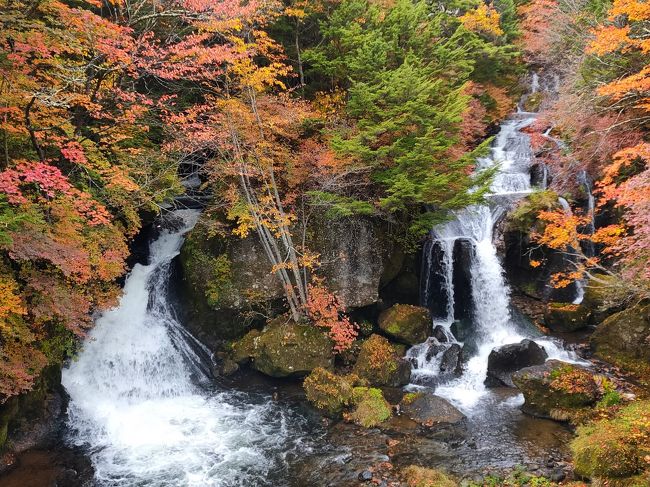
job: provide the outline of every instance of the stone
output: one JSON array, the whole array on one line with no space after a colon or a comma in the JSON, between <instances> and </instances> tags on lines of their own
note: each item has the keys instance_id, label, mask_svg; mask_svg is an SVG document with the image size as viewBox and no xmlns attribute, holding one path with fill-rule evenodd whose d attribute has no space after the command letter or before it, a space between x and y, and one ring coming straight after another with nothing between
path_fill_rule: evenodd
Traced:
<instances>
[{"instance_id":1,"label":"stone","mask_svg":"<svg viewBox=\"0 0 650 487\"><path fill-rule=\"evenodd\" d=\"M360 387L353 388L352 402L355 406L352 412L345 415L346 419L366 428L370 428L378 426L392 417L392 409L389 403L385 399L381 390L376 388Z\"/></svg>"},{"instance_id":2,"label":"stone","mask_svg":"<svg viewBox=\"0 0 650 487\"><path fill-rule=\"evenodd\" d=\"M402 343L409 345L413 345L424 342L427 338L430 332L432 324L430 313L427 308L405 304L397 304L382 312L379 317L378 322L380 329L392 338Z\"/></svg>"},{"instance_id":3,"label":"stone","mask_svg":"<svg viewBox=\"0 0 650 487\"><path fill-rule=\"evenodd\" d=\"M359 380L356 376L341 376L319 367L314 369L306 378L303 383L303 387L305 391L307 400L327 415L331 417L336 417L340 415L345 408L352 403L353 391Z\"/></svg>"},{"instance_id":4,"label":"stone","mask_svg":"<svg viewBox=\"0 0 650 487\"><path fill-rule=\"evenodd\" d=\"M396 351L395 347L385 338L379 335L374 334L362 343L357 361L354 366L352 372L359 377L368 381L369 384L379 387L384 386L393 387L397 387L405 385L409 383L411 372L411 366L409 362L401 357Z\"/></svg>"},{"instance_id":5,"label":"stone","mask_svg":"<svg viewBox=\"0 0 650 487\"><path fill-rule=\"evenodd\" d=\"M630 293L620 281L615 277L602 274L596 274L593 279L588 282L585 290L582 305L590 309L592 313L592 324L597 325L610 316L626 308L626 304L628 304Z\"/></svg>"},{"instance_id":6,"label":"stone","mask_svg":"<svg viewBox=\"0 0 650 487\"><path fill-rule=\"evenodd\" d=\"M650 300L644 300L631 307L610 316L597 327L589 340L592 348L598 356L623 366L630 362L635 361L650 365Z\"/></svg>"},{"instance_id":7,"label":"stone","mask_svg":"<svg viewBox=\"0 0 650 487\"><path fill-rule=\"evenodd\" d=\"M435 338L441 343L445 343L449 341L449 332L441 325L436 325L434 328L431 336Z\"/></svg>"},{"instance_id":8,"label":"stone","mask_svg":"<svg viewBox=\"0 0 650 487\"><path fill-rule=\"evenodd\" d=\"M367 470L365 470L360 473L359 472L358 478L359 480L365 482L369 482L373 479L373 475L371 471Z\"/></svg>"},{"instance_id":9,"label":"stone","mask_svg":"<svg viewBox=\"0 0 650 487\"><path fill-rule=\"evenodd\" d=\"M554 303L548 304L544 314L544 319L545 325L553 331L562 332L573 332L585 328L590 324L591 312L589 308L580 304L566 303Z\"/></svg>"},{"instance_id":10,"label":"stone","mask_svg":"<svg viewBox=\"0 0 650 487\"><path fill-rule=\"evenodd\" d=\"M255 330L250 332L240 340L233 344L233 360L240 363L250 360L253 368L272 377L305 376L317 367L328 369L333 365L333 348L331 340L324 331L312 325L297 324L282 317L271 321L261 332Z\"/></svg>"},{"instance_id":11,"label":"stone","mask_svg":"<svg viewBox=\"0 0 650 487\"><path fill-rule=\"evenodd\" d=\"M455 343L449 345L447 349L443 353L440 362L440 373L444 376L460 376L462 372L462 349L460 345Z\"/></svg>"},{"instance_id":12,"label":"stone","mask_svg":"<svg viewBox=\"0 0 650 487\"><path fill-rule=\"evenodd\" d=\"M512 380L516 387L520 389L526 399L521 411L534 416L564 421L570 419L573 414L581 409L593 406L600 398L599 388L595 378L595 374L585 367L556 360L547 360L544 364L524 368L512 374Z\"/></svg>"},{"instance_id":13,"label":"stone","mask_svg":"<svg viewBox=\"0 0 650 487\"><path fill-rule=\"evenodd\" d=\"M400 403L400 409L401 413L422 426L431 427L438 425L445 424L456 425L464 422L466 418L459 410L448 401L443 398L427 392L407 393Z\"/></svg>"},{"instance_id":14,"label":"stone","mask_svg":"<svg viewBox=\"0 0 650 487\"><path fill-rule=\"evenodd\" d=\"M488 387L515 387L511 377L513 373L525 367L544 364L548 356L544 348L533 341L525 339L517 344L510 344L495 348L491 352L488 358L488 363L487 376L484 383Z\"/></svg>"}]
</instances>

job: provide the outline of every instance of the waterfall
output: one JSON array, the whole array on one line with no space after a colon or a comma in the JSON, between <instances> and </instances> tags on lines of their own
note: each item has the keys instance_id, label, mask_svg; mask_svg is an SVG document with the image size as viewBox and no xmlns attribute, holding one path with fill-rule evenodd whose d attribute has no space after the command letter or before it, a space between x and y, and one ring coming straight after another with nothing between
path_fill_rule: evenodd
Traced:
<instances>
[{"instance_id":1,"label":"waterfall","mask_svg":"<svg viewBox=\"0 0 650 487\"><path fill-rule=\"evenodd\" d=\"M471 322L474 353L467 363L462 377L440 384L430 379L438 376L439 354L433 352L448 345L438 343L435 338L429 338L425 343L412 347L407 354L414 367L412 378L414 386L436 386L435 392L455 403L468 414L480 409L478 405L487 392L483 383L486 376L488 355L494 347L516 342L535 334L530 330L522 330L511 318L509 290L493 239L493 230L496 217L503 214L518 199L531 192L530 168L533 158L529 137L521 130L536 120L534 115L518 112L516 117L503 123L492 147L490 156L479 161L478 169L486 168L499 164L499 170L491 187L492 193L487 204L472 206L455 212L451 220L432 229L430 238L443 249L443 268L452 267L446 274L453 275L453 266L463 264L449 261L455 241L459 239L469 240L473 247L473 256L469 263L471 276L471 294L474 308ZM574 359L550 338L536 338L546 349L550 358ZM442 284L446 289L437 290L438 295L453 296L453 282L443 278ZM454 315L453 309L448 311L445 326L448 331L453 321ZM434 263L433 255L425 255L423 261L430 265ZM428 282L427 296L436 294ZM430 252L434 245L428 245L423 251Z\"/></svg>"},{"instance_id":2,"label":"waterfall","mask_svg":"<svg viewBox=\"0 0 650 487\"><path fill-rule=\"evenodd\" d=\"M94 466L97 484L104 486L220 486L275 485L267 477L283 468L284 457L293 440L287 435L287 414L265 398L211 389L206 358L210 354L179 323L167 298L172 259L178 254L185 234L195 224L199 213L193 210L176 210L162 223L165 228L150 246L150 262L146 265L136 264L126 280L122 297L117 307L106 311L98 318L79 355L63 372L62 382L70 397L68 412L68 441L87 450Z\"/></svg>"}]
</instances>

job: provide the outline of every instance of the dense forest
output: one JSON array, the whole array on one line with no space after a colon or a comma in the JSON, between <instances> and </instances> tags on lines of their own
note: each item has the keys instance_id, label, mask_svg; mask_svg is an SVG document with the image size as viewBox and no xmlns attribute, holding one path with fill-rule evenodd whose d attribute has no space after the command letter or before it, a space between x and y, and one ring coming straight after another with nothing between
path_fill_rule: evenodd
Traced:
<instances>
[{"instance_id":1,"label":"dense forest","mask_svg":"<svg viewBox=\"0 0 650 487\"><path fill-rule=\"evenodd\" d=\"M248 350L264 325L278 319L324 332L332 344L326 360L304 370L307 399L320 409L362 426L376 426L358 410L391 407L362 377L389 374L390 357L405 355L380 334L409 346L425 341L431 332L408 339L384 324L381 302L400 303L396 271L374 301L351 306L325 269L332 261L323 248L321 230L351 221L371 222L414 269L419 265L431 229L453 220L465 209L490 203L502 164L485 165L503 122L511 113L534 114L534 121L520 130L529 139L535 167L545 170L544 184L511 205L505 233L517 231L518 264L526 275L546 278L544 297L526 288L521 295L536 306L577 316L586 306L595 328L595 294L615 302L617 311L638 310L625 321L636 333L625 354L606 341L627 333L623 327L599 344L604 368L616 366L640 400L647 394L650 279L650 3L642 0L285 0L0 0L0 405L38 389L45 372L76 358L99 313L118 304L124 279L135 263L129 260L144 232L180 207L201 208L199 221L181 252L186 279L211 311L235 308L237 242L255 242L281 295L263 300L249 289L243 301L256 303L232 320L246 322L243 329L207 342L228 365L253 360L261 373L283 376ZM650 485L650 417L644 401L621 405L622 389L578 369L553 377L550 387L566 395L599 396L594 410L554 414L578 428L572 448L578 478L602 479L600 485ZM404 485L456 485L452 480L415 468ZM562 295L577 286L586 295L582 305ZM411 319L412 308L397 309L394 319ZM400 306L423 305L417 291ZM0 421L0 447L7 439L7 422ZM492 485L525 485L495 480ZM219 241L219 252L205 243ZM402 386L387 379L381 386ZM535 73L532 91L526 82Z\"/></svg>"}]
</instances>

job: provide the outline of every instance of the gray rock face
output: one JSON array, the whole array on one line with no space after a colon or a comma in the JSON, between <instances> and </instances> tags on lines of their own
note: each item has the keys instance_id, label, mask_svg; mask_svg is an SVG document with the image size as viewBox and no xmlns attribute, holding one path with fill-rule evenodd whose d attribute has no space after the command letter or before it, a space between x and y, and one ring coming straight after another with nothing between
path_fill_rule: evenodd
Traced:
<instances>
[{"instance_id":1,"label":"gray rock face","mask_svg":"<svg viewBox=\"0 0 650 487\"><path fill-rule=\"evenodd\" d=\"M260 311L259 315L272 315L281 308L285 295L280 281L271 271L271 266L255 232L243 240L234 236L215 235L210 229L213 222L200 222L188 236L181 251L180 264L183 279L179 289L182 299L186 322L194 334L207 344L214 345L220 340L237 338L243 335L256 315L250 311ZM363 307L377 302L381 285L394 279L402 267L404 256L400 249L392 246L385 224L368 218L351 218L332 221L317 216L307 234L307 247L320 255L321 265L319 272L329 289L335 293L345 308Z\"/></svg>"},{"instance_id":2,"label":"gray rock face","mask_svg":"<svg viewBox=\"0 0 650 487\"><path fill-rule=\"evenodd\" d=\"M450 439L465 435L466 418L461 412L448 401L443 398L430 393L422 392L406 394L400 404L400 409L401 413L427 430L428 436L432 436L440 439Z\"/></svg>"},{"instance_id":3,"label":"gray rock face","mask_svg":"<svg viewBox=\"0 0 650 487\"><path fill-rule=\"evenodd\" d=\"M363 307L374 303L378 300L380 283L392 280L400 271L403 255L395 249L391 249L387 237L387 230L381 224L365 218L352 218L333 221L322 221L318 226L314 225L313 238L308 246L321 255L320 273L324 276L328 286L338 297L342 305L346 308Z\"/></svg>"},{"instance_id":4,"label":"gray rock face","mask_svg":"<svg viewBox=\"0 0 650 487\"><path fill-rule=\"evenodd\" d=\"M523 368L543 364L546 360L548 356L544 348L533 341L526 339L517 344L510 344L499 347L492 350L488 358L488 368L485 383L486 387L498 387L502 386L511 387L515 387L511 377L513 373Z\"/></svg>"},{"instance_id":5,"label":"gray rock face","mask_svg":"<svg viewBox=\"0 0 650 487\"><path fill-rule=\"evenodd\" d=\"M465 420L465 416L454 406L450 402L443 398L430 393L412 393L405 396L400 404L400 409L403 414L422 425L431 426L444 423L449 424L457 424Z\"/></svg>"}]
</instances>

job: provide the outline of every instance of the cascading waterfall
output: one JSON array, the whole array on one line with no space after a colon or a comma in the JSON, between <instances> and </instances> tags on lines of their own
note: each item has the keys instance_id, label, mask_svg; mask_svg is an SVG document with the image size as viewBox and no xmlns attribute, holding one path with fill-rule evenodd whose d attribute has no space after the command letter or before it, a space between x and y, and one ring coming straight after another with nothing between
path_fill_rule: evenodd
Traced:
<instances>
[{"instance_id":1,"label":"cascading waterfall","mask_svg":"<svg viewBox=\"0 0 650 487\"><path fill-rule=\"evenodd\" d=\"M482 169L498 164L500 169L494 180L488 204L473 206L456 212L452 220L433 229L430 237L432 242L438 242L443 252L442 267L449 276L453 275L454 262L450 260L455 241L462 239L472 242L473 253L470 265L473 311L472 320L474 353L467 363L462 377L437 385L435 392L455 403L469 414L475 409L487 392L483 383L486 376L488 355L494 347L518 342L527 337L531 337L532 331L520 330L511 317L509 291L493 239L493 229L496 217L503 214L518 199L532 191L529 172L533 155L528 136L521 131L535 120L534 114L518 112L517 116L503 123L492 148L490 156L479 161L478 168ZM411 348L407 356L414 364L413 379L414 385L429 385L436 382L430 379L438 375L439 354L431 354L432 341L437 348L441 346L436 339L431 338L424 343ZM573 357L549 338L536 338L546 349L550 357L572 361ZM448 331L454 319L453 302L445 322L434 322L434 326L442 323ZM439 292L453 297L453 282L442 278L445 288ZM537 78L533 76L535 92ZM431 262L431 257L425 257L425 262ZM428 288L427 292L430 296L434 291Z\"/></svg>"},{"instance_id":2,"label":"cascading waterfall","mask_svg":"<svg viewBox=\"0 0 650 487\"><path fill-rule=\"evenodd\" d=\"M288 432L288 413L267 398L241 393L210 390L204 363L207 352L178 322L166 296L172 259L179 253L184 233L191 229L199 216L195 210L178 210L171 213L171 229L164 230L150 246L150 261L148 265L136 264L127 279L119 306L103 313L90 333L79 356L63 373L63 383L70 397L68 412L68 435L70 443L86 448L93 462L97 484L103 486L221 486L274 485L268 474L284 469L284 457L301 440Z\"/></svg>"}]
</instances>

